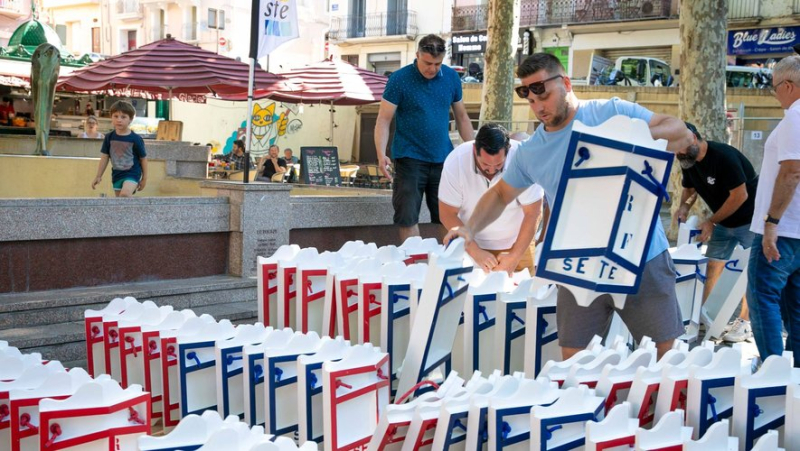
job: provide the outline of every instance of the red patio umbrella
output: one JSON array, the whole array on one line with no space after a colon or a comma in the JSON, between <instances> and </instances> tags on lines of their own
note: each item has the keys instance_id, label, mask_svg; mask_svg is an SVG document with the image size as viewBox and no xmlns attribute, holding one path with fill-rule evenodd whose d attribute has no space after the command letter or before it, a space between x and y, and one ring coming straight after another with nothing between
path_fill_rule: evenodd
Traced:
<instances>
[{"instance_id":1,"label":"red patio umbrella","mask_svg":"<svg viewBox=\"0 0 800 451\"><path fill-rule=\"evenodd\" d=\"M333 106L355 106L378 102L381 100L388 78L358 67L346 62L329 58L320 62L311 64L279 74L295 85L299 85L302 89L293 91L280 89L273 92L258 89L254 89L254 98L258 99L267 97L271 100L288 103L318 104L323 103L331 105L331 143L333 139ZM220 97L232 100L242 100L246 98L246 93L229 96L224 95Z\"/></svg>"},{"instance_id":2,"label":"red patio umbrella","mask_svg":"<svg viewBox=\"0 0 800 451\"><path fill-rule=\"evenodd\" d=\"M124 90L145 93L170 98L179 94L214 94L219 96L241 94L245 99L248 88L249 65L247 64L177 40L168 35L167 38L109 58L76 71L59 79L57 89L65 91L94 93ZM255 68L255 88L265 95L278 89L290 92L297 89L280 76Z\"/></svg>"}]
</instances>

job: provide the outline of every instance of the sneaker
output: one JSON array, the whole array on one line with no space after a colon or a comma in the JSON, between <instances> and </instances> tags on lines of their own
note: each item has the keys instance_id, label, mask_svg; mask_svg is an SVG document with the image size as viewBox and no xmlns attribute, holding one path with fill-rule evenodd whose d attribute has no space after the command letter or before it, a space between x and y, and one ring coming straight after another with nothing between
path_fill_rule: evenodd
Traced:
<instances>
[{"instance_id":1,"label":"sneaker","mask_svg":"<svg viewBox=\"0 0 800 451\"><path fill-rule=\"evenodd\" d=\"M722 340L727 342L736 343L745 341L752 338L752 330L749 322L738 317L734 322L729 331L723 335Z\"/></svg>"}]
</instances>

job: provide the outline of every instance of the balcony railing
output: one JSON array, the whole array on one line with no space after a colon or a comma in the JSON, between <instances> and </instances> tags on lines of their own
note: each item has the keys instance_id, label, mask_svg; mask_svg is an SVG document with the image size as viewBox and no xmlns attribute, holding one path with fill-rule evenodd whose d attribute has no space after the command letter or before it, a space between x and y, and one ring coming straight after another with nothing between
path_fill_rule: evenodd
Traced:
<instances>
[{"instance_id":1,"label":"balcony railing","mask_svg":"<svg viewBox=\"0 0 800 451\"><path fill-rule=\"evenodd\" d=\"M418 30L416 22L416 12L403 10L395 12L370 14L357 16L353 15L333 17L329 36L332 41L342 41L346 39L357 38L408 35L416 35Z\"/></svg>"},{"instance_id":2,"label":"balcony railing","mask_svg":"<svg viewBox=\"0 0 800 451\"><path fill-rule=\"evenodd\" d=\"M728 20L737 19L742 19L760 17L761 13L760 9L762 1L760 0L730 0L728 4Z\"/></svg>"},{"instance_id":3,"label":"balcony railing","mask_svg":"<svg viewBox=\"0 0 800 451\"><path fill-rule=\"evenodd\" d=\"M118 0L116 6L117 4L117 14L141 14L141 9L139 0Z\"/></svg>"},{"instance_id":4,"label":"balcony railing","mask_svg":"<svg viewBox=\"0 0 800 451\"><path fill-rule=\"evenodd\" d=\"M197 34L198 22L188 23L183 25L183 40L188 41L193 41L198 39Z\"/></svg>"},{"instance_id":5,"label":"balcony railing","mask_svg":"<svg viewBox=\"0 0 800 451\"><path fill-rule=\"evenodd\" d=\"M671 0L523 0L521 6L520 26L537 26L628 21L670 18ZM488 5L479 5L454 8L452 24L453 31L469 31L486 29L488 18Z\"/></svg>"}]
</instances>

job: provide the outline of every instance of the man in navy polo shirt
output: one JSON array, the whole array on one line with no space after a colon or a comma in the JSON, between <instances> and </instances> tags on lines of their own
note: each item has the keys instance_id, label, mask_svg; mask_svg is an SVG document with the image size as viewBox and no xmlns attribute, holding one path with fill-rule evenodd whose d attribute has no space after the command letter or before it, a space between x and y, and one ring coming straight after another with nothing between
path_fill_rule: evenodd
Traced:
<instances>
[{"instance_id":1,"label":"man in navy polo shirt","mask_svg":"<svg viewBox=\"0 0 800 451\"><path fill-rule=\"evenodd\" d=\"M420 40L415 61L393 73L389 79L383 95L374 133L378 164L385 177L392 179L387 167L391 162L386 153L391 122L396 113L395 131L391 148L395 163L395 176L393 188L394 223L400 227L401 242L411 236L419 236L418 220L423 194L431 215L431 222L440 224L438 210L438 190L444 160L453 148L449 135L449 113L452 106L458 131L464 142L474 140L474 131L462 101L462 91L460 78L454 70L442 64L446 51L445 41L441 37L430 34Z\"/></svg>"}]
</instances>

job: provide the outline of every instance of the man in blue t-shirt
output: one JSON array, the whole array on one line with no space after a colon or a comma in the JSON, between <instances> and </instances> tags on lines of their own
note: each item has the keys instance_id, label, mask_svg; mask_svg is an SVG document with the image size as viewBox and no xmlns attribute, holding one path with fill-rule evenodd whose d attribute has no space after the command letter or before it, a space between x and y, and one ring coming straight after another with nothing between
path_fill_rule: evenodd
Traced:
<instances>
[{"instance_id":1,"label":"man in blue t-shirt","mask_svg":"<svg viewBox=\"0 0 800 451\"><path fill-rule=\"evenodd\" d=\"M438 212L438 188L444 160L453 148L449 135L449 113L452 108L459 133L464 142L474 140L474 131L462 101L462 91L460 78L454 70L442 64L446 50L445 41L437 35L427 35L420 40L415 62L402 68L391 75L384 91L374 133L378 164L385 177L391 180L388 168L391 162L386 153L391 122L396 113L395 130L391 148L395 164L395 174L393 186L394 223L400 227L401 242L411 236L419 236L418 222L423 193L431 215L431 223L440 223Z\"/></svg>"},{"instance_id":2,"label":"man in blue t-shirt","mask_svg":"<svg viewBox=\"0 0 800 451\"><path fill-rule=\"evenodd\" d=\"M507 205L528 187L536 183L543 187L549 205L554 205L573 125L576 119L589 126L598 126L614 115L623 115L648 122L653 139L668 139L668 150L675 151L686 148L692 141L692 135L683 122L676 118L654 113L638 105L620 99L581 101L574 94L571 83L558 59L551 55L538 53L526 58L516 71L524 86L515 88L518 95L528 101L532 110L541 123L532 137L520 145L502 180L484 194L464 227L451 230L444 241L459 235L469 242L474 235L496 219ZM674 265L667 251L668 245L663 226L658 222L652 239L638 294L627 296L624 309L616 310L609 294L599 297L588 307L580 307L567 289L558 289L557 316L559 342L565 360L584 348L595 334L602 335L609 325L615 309L638 342L645 334L656 342L659 356L671 348L674 340L684 333L679 306L676 298Z\"/></svg>"}]
</instances>

